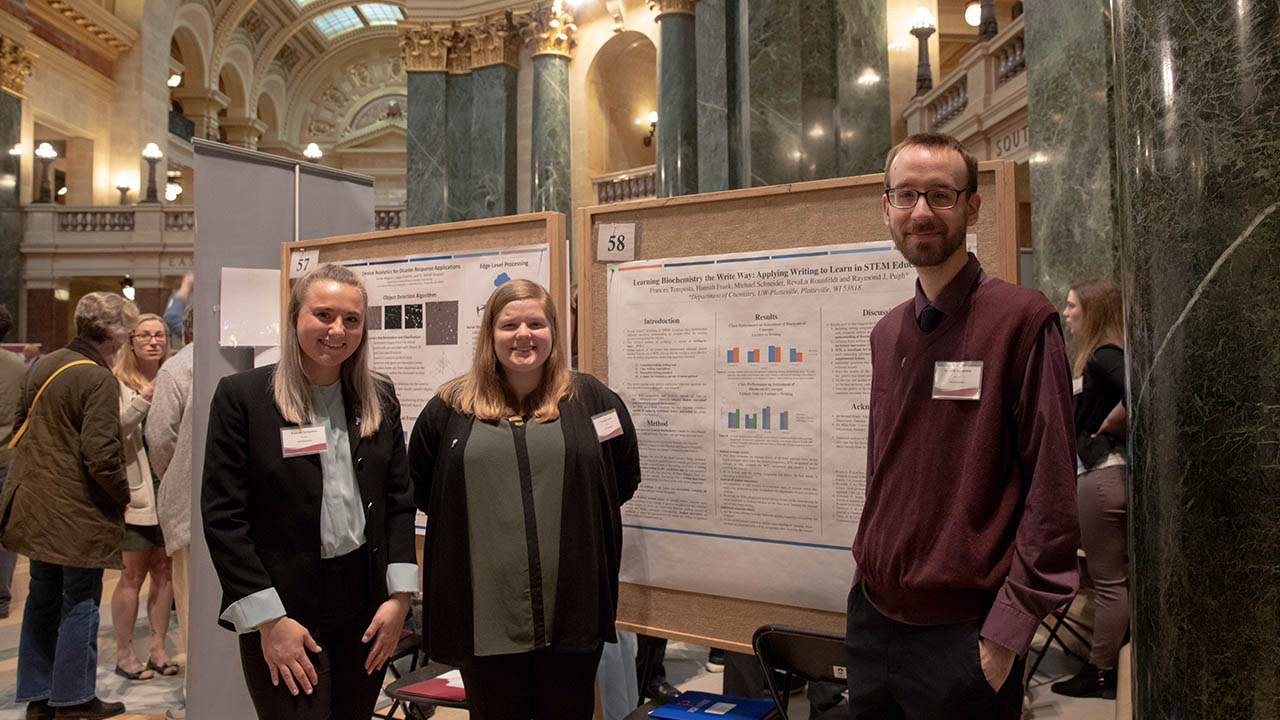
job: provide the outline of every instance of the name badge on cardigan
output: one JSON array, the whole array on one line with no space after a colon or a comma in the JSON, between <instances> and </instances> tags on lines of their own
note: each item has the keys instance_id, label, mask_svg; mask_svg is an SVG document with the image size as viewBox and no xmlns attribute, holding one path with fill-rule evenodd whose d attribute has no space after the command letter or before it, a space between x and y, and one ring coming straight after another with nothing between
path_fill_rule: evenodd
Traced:
<instances>
[{"instance_id":1,"label":"name badge on cardigan","mask_svg":"<svg viewBox=\"0 0 1280 720\"><path fill-rule=\"evenodd\" d=\"M284 458L288 458L323 453L327 448L327 442L325 428L322 424L302 427L281 428L281 438L282 454Z\"/></svg>"},{"instance_id":2,"label":"name badge on cardigan","mask_svg":"<svg viewBox=\"0 0 1280 720\"><path fill-rule=\"evenodd\" d=\"M933 399L980 400L983 361L938 361L935 365L934 379L932 395Z\"/></svg>"},{"instance_id":3,"label":"name badge on cardigan","mask_svg":"<svg viewBox=\"0 0 1280 720\"><path fill-rule=\"evenodd\" d=\"M612 409L592 416L592 420L600 443L623 434L623 429L616 411Z\"/></svg>"},{"instance_id":4,"label":"name badge on cardigan","mask_svg":"<svg viewBox=\"0 0 1280 720\"><path fill-rule=\"evenodd\" d=\"M1083 389L1083 377L1078 377L1073 379L1073 395L1077 395L1081 393Z\"/></svg>"}]
</instances>

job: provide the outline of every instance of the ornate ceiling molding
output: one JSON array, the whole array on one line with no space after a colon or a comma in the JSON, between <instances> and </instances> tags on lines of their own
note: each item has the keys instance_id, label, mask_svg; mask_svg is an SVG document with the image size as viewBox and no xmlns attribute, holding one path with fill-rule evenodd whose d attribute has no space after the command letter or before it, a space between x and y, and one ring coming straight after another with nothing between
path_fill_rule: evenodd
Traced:
<instances>
[{"instance_id":1,"label":"ornate ceiling molding","mask_svg":"<svg viewBox=\"0 0 1280 720\"><path fill-rule=\"evenodd\" d=\"M20 95L24 92L26 78L30 76L36 56L21 45L6 36L0 36L0 87Z\"/></svg>"},{"instance_id":2,"label":"ornate ceiling molding","mask_svg":"<svg viewBox=\"0 0 1280 720\"><path fill-rule=\"evenodd\" d=\"M39 11L52 18L59 27L104 55L113 61L136 45L138 38L138 32L104 8L90 0L40 0L29 4L28 8Z\"/></svg>"}]
</instances>

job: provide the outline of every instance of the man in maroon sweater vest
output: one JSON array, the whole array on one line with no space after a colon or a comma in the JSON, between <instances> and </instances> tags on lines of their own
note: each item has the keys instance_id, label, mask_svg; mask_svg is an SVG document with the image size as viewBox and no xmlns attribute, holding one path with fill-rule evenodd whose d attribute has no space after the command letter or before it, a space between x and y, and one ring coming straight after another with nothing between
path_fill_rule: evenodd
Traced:
<instances>
[{"instance_id":1,"label":"man in maroon sweater vest","mask_svg":"<svg viewBox=\"0 0 1280 720\"><path fill-rule=\"evenodd\" d=\"M1042 294L988 277L965 247L966 229L978 219L977 162L953 137L915 134L890 151L885 168L884 220L898 249L919 271L915 295L878 322L870 337L873 372L867 446L866 502L852 550L857 570L848 603L847 645L850 698L854 718L1019 718L1021 711L1023 659L1042 617L1072 598L1078 587L1074 450L1070 376L1057 312Z\"/></svg>"}]
</instances>

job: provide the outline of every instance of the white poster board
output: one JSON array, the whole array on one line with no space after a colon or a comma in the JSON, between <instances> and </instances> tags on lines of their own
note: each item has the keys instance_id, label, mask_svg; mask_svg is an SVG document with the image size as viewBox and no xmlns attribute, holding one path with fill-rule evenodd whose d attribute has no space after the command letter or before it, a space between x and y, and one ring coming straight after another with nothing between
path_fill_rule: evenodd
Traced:
<instances>
[{"instance_id":1,"label":"white poster board","mask_svg":"<svg viewBox=\"0 0 1280 720\"><path fill-rule=\"evenodd\" d=\"M624 506L623 581L826 610L843 611L853 570L849 548L863 507L871 369L868 335L881 316L913 294L914 270L887 241L611 264L608 277L609 379L629 407L639 436L643 481L635 497Z\"/></svg>"}]
</instances>

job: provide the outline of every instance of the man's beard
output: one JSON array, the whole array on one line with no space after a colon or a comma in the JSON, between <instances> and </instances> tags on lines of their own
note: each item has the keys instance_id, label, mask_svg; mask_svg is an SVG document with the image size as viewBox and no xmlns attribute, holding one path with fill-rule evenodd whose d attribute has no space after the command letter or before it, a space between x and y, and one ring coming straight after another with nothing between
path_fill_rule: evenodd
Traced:
<instances>
[{"instance_id":1,"label":"man's beard","mask_svg":"<svg viewBox=\"0 0 1280 720\"><path fill-rule=\"evenodd\" d=\"M944 263L958 250L965 246L967 227L963 226L956 228L949 236L947 226L940 223L936 226L930 225L906 226L901 235L896 231L891 231L893 242L906 260L916 267L933 267ZM907 234L938 229L943 235L943 243L939 246L909 247L904 237Z\"/></svg>"}]
</instances>

